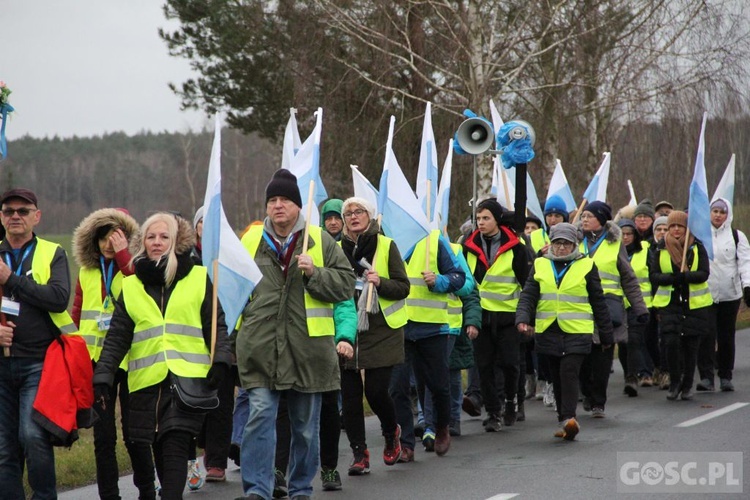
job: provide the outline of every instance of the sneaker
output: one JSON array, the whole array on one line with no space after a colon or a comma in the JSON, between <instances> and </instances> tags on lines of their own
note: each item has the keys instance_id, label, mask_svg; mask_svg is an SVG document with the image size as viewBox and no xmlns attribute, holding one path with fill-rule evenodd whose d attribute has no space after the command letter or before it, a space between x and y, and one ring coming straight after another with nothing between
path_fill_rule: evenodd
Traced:
<instances>
[{"instance_id":1,"label":"sneaker","mask_svg":"<svg viewBox=\"0 0 750 500\"><path fill-rule=\"evenodd\" d=\"M526 393L525 399L530 399L535 396L535 389L537 385L536 378L534 374L527 374L526 377L525 393Z\"/></svg>"},{"instance_id":2,"label":"sneaker","mask_svg":"<svg viewBox=\"0 0 750 500\"><path fill-rule=\"evenodd\" d=\"M704 378L696 385L696 390L698 391L702 391L713 392L715 389L712 379Z\"/></svg>"},{"instance_id":3,"label":"sneaker","mask_svg":"<svg viewBox=\"0 0 750 500\"><path fill-rule=\"evenodd\" d=\"M399 426L398 423L395 432L389 436L385 436L385 445L383 453L383 460L386 465L391 466L397 463L402 452L402 447L400 442L401 432L400 424Z\"/></svg>"},{"instance_id":4,"label":"sneaker","mask_svg":"<svg viewBox=\"0 0 750 500\"><path fill-rule=\"evenodd\" d=\"M524 401L522 401L518 403L516 410L516 420L517 422L521 422L525 421L525 414Z\"/></svg>"},{"instance_id":5,"label":"sneaker","mask_svg":"<svg viewBox=\"0 0 750 500\"><path fill-rule=\"evenodd\" d=\"M239 444L235 443L231 443L229 449L228 458L232 460L237 466L241 466L241 449Z\"/></svg>"},{"instance_id":6,"label":"sneaker","mask_svg":"<svg viewBox=\"0 0 750 500\"><path fill-rule=\"evenodd\" d=\"M546 407L554 407L556 402L554 393L553 384L549 382L546 382L543 399L543 402Z\"/></svg>"},{"instance_id":7,"label":"sneaker","mask_svg":"<svg viewBox=\"0 0 750 500\"><path fill-rule=\"evenodd\" d=\"M206 476L205 480L208 482L222 482L226 480L225 468L213 467L208 467Z\"/></svg>"},{"instance_id":8,"label":"sneaker","mask_svg":"<svg viewBox=\"0 0 750 500\"><path fill-rule=\"evenodd\" d=\"M503 415L503 422L505 426L513 426L516 421L517 414L516 413L516 409L515 402L511 400L505 402L505 411Z\"/></svg>"},{"instance_id":9,"label":"sneaker","mask_svg":"<svg viewBox=\"0 0 750 500\"><path fill-rule=\"evenodd\" d=\"M669 373L663 373L661 381L659 386L660 390L669 390L671 385L671 381Z\"/></svg>"},{"instance_id":10,"label":"sneaker","mask_svg":"<svg viewBox=\"0 0 750 500\"><path fill-rule=\"evenodd\" d=\"M464 395L462 404L462 408L469 416L476 417L481 415L481 404L471 395Z\"/></svg>"},{"instance_id":11,"label":"sneaker","mask_svg":"<svg viewBox=\"0 0 750 500\"><path fill-rule=\"evenodd\" d=\"M436 433L430 429L426 429L423 435L422 439L422 443L426 452L434 452Z\"/></svg>"},{"instance_id":12,"label":"sneaker","mask_svg":"<svg viewBox=\"0 0 750 500\"><path fill-rule=\"evenodd\" d=\"M688 387L688 388L681 391L681 395L680 396L682 400L692 400L694 395L694 394L691 387Z\"/></svg>"},{"instance_id":13,"label":"sneaker","mask_svg":"<svg viewBox=\"0 0 750 500\"><path fill-rule=\"evenodd\" d=\"M188 473L187 480L188 486L191 491L196 491L200 489L204 484L204 479L201 474L197 460L188 460Z\"/></svg>"},{"instance_id":14,"label":"sneaker","mask_svg":"<svg viewBox=\"0 0 750 500\"><path fill-rule=\"evenodd\" d=\"M636 377L627 377L623 392L630 397L638 397L637 381Z\"/></svg>"},{"instance_id":15,"label":"sneaker","mask_svg":"<svg viewBox=\"0 0 750 500\"><path fill-rule=\"evenodd\" d=\"M342 484L339 472L335 469L322 468L321 472L321 476L322 486L324 491L337 491L342 489Z\"/></svg>"},{"instance_id":16,"label":"sneaker","mask_svg":"<svg viewBox=\"0 0 750 500\"><path fill-rule=\"evenodd\" d=\"M654 384L653 378L647 375L644 375L639 379L638 384L639 386L644 387L652 387Z\"/></svg>"},{"instance_id":17,"label":"sneaker","mask_svg":"<svg viewBox=\"0 0 750 500\"><path fill-rule=\"evenodd\" d=\"M486 432L498 432L502 430L502 425L500 421L500 416L496 413L491 413L488 417L487 422L484 427Z\"/></svg>"},{"instance_id":18,"label":"sneaker","mask_svg":"<svg viewBox=\"0 0 750 500\"><path fill-rule=\"evenodd\" d=\"M362 451L355 451L353 460L348 470L348 475L352 476L356 476L368 474L370 472L369 455L369 451L366 449Z\"/></svg>"},{"instance_id":19,"label":"sneaker","mask_svg":"<svg viewBox=\"0 0 750 500\"><path fill-rule=\"evenodd\" d=\"M449 430L450 434L452 437L456 437L461 436L461 425L460 421L452 420L449 425Z\"/></svg>"},{"instance_id":20,"label":"sneaker","mask_svg":"<svg viewBox=\"0 0 750 500\"><path fill-rule=\"evenodd\" d=\"M414 450L409 448L403 447L402 446L402 450L401 455L398 461L400 463L404 463L413 462L414 460Z\"/></svg>"},{"instance_id":21,"label":"sneaker","mask_svg":"<svg viewBox=\"0 0 750 500\"><path fill-rule=\"evenodd\" d=\"M536 384L535 399L540 401L543 400L544 394L545 385L546 383L545 382L541 380L537 380Z\"/></svg>"},{"instance_id":22,"label":"sneaker","mask_svg":"<svg viewBox=\"0 0 750 500\"><path fill-rule=\"evenodd\" d=\"M580 426L575 418L571 418L564 421L562 428L564 433L563 438L568 441L573 441L580 430Z\"/></svg>"},{"instance_id":23,"label":"sneaker","mask_svg":"<svg viewBox=\"0 0 750 500\"><path fill-rule=\"evenodd\" d=\"M605 413L604 408L600 407L593 407L592 410L592 417L595 418L605 418Z\"/></svg>"},{"instance_id":24,"label":"sneaker","mask_svg":"<svg viewBox=\"0 0 750 500\"><path fill-rule=\"evenodd\" d=\"M734 387L732 381L729 379L720 379L720 390L723 392L734 392Z\"/></svg>"},{"instance_id":25,"label":"sneaker","mask_svg":"<svg viewBox=\"0 0 750 500\"><path fill-rule=\"evenodd\" d=\"M435 452L438 456L442 456L446 454L450 447L451 442L451 438L448 426L443 427L438 429L436 436L435 443Z\"/></svg>"},{"instance_id":26,"label":"sneaker","mask_svg":"<svg viewBox=\"0 0 750 500\"><path fill-rule=\"evenodd\" d=\"M582 406L584 410L585 411L590 412L592 409L591 401L589 397L583 396Z\"/></svg>"},{"instance_id":27,"label":"sneaker","mask_svg":"<svg viewBox=\"0 0 750 500\"><path fill-rule=\"evenodd\" d=\"M673 401L677 399L681 391L679 385L673 385L675 386L670 386L669 391L666 397L669 400Z\"/></svg>"},{"instance_id":28,"label":"sneaker","mask_svg":"<svg viewBox=\"0 0 750 500\"><path fill-rule=\"evenodd\" d=\"M272 494L273 498L277 499L284 498L288 496L288 489L284 473L279 469L275 469L274 476L274 488Z\"/></svg>"}]
</instances>

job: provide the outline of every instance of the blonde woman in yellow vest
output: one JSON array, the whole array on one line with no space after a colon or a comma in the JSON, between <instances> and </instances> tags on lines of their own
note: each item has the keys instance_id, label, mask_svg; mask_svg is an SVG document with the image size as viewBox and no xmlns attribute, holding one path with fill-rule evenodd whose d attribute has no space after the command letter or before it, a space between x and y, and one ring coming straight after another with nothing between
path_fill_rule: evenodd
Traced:
<instances>
[{"instance_id":1,"label":"blonde woman in yellow vest","mask_svg":"<svg viewBox=\"0 0 750 500\"><path fill-rule=\"evenodd\" d=\"M78 332L86 341L94 368L99 358L115 307L115 300L120 295L123 277L133 274L132 257L128 248L129 242L139 231L138 223L123 209L105 208L96 211L85 217L73 233L72 244L73 255L80 269L71 316L78 327ZM127 381L127 364L125 360L117 369L109 395L110 404L103 410L98 404L95 408L100 418L94 427L94 450L96 462L98 491L101 498L116 498L119 494L118 482L119 472L116 454L117 428L115 416L115 400L119 399L122 418L122 434L134 472L133 481L141 496L148 496L153 489L154 473L152 454L149 446L130 440L128 420L130 415L129 393Z\"/></svg>"},{"instance_id":2,"label":"blonde woman in yellow vest","mask_svg":"<svg viewBox=\"0 0 750 500\"><path fill-rule=\"evenodd\" d=\"M583 238L580 249L583 254L593 259L597 267L613 324L615 343L627 342L627 325L624 299L629 300L635 318L645 317L648 313L637 279L628 259L626 250L622 244L620 228L612 220L612 212L609 205L600 201L594 201L586 205L581 216L581 228L583 232ZM596 331L593 337L594 344L582 367L581 386L584 397L584 409L591 411L594 418L604 418L608 384L614 350L603 348Z\"/></svg>"},{"instance_id":3,"label":"blonde woman in yellow vest","mask_svg":"<svg viewBox=\"0 0 750 500\"><path fill-rule=\"evenodd\" d=\"M375 217L375 208L365 199L353 197L343 201L342 211L344 224L341 246L357 278L355 301L359 300L360 294L367 294L370 282L377 292L380 310L377 314L368 314L368 329L357 333L354 358L343 362L342 379L342 396L344 424L353 454L349 475L361 475L369 472L369 453L366 442L363 403L363 394L380 422L381 432L385 439L383 458L386 465L394 465L402 456L403 451L400 440L401 433L396 418L396 412L389 388L393 367L404 362L404 337L403 328L407 320L405 300L409 293L410 287L404 263L396 245L391 239L379 234L380 227ZM364 259L374 268L369 270L362 266L360 259ZM404 453L404 461L413 456L413 450Z\"/></svg>"},{"instance_id":4,"label":"blonde woman in yellow vest","mask_svg":"<svg viewBox=\"0 0 750 500\"><path fill-rule=\"evenodd\" d=\"M118 367L128 354L128 382L130 394L129 431L131 441L151 445L163 498L181 498L187 474L188 446L203 426L204 414L184 412L177 404L171 386L171 374L182 377L205 378L215 388L229 373L231 354L223 312L218 309L216 343L212 364L209 350L211 345L212 287L205 268L194 264L190 254L195 242L195 235L189 221L168 213L157 213L148 218L141 227L141 236L132 241L134 275L125 278L94 375L95 400L105 408L112 403L108 399Z\"/></svg>"},{"instance_id":5,"label":"blonde woman in yellow vest","mask_svg":"<svg viewBox=\"0 0 750 500\"><path fill-rule=\"evenodd\" d=\"M580 369L586 355L591 351L594 328L597 327L603 345L610 349L613 341L613 331L596 266L592 260L583 257L578 248L579 234L576 227L568 223L560 223L550 229L551 244L543 258L536 259L520 298L516 315L516 326L522 334L534 336L538 353L548 356L550 365L559 423L555 436L572 441L581 429L576 418Z\"/></svg>"},{"instance_id":6,"label":"blonde woman in yellow vest","mask_svg":"<svg viewBox=\"0 0 750 500\"><path fill-rule=\"evenodd\" d=\"M670 387L666 399L675 400L679 397L685 401L693 398L693 379L697 361L698 348L701 336L708 334L711 325L710 310L713 300L708 287L709 269L709 260L703 244L691 235L687 237L687 213L680 211L672 211L667 218L668 231L651 256L650 265L650 279L654 289L653 304L659 315L661 337L665 345L667 362L670 376Z\"/></svg>"}]
</instances>

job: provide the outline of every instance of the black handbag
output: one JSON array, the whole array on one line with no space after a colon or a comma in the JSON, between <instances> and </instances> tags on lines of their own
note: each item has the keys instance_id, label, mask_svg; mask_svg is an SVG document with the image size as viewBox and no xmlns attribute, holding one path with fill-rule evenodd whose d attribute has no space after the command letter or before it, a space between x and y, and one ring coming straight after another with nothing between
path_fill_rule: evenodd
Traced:
<instances>
[{"instance_id":1,"label":"black handbag","mask_svg":"<svg viewBox=\"0 0 750 500\"><path fill-rule=\"evenodd\" d=\"M609 311L611 321L614 328L616 328L622 325L624 321L624 303L622 297L615 295L610 294L606 294L605 298Z\"/></svg>"},{"instance_id":2,"label":"black handbag","mask_svg":"<svg viewBox=\"0 0 750 500\"><path fill-rule=\"evenodd\" d=\"M219 405L218 390L210 388L208 378L199 378L178 376L170 372L170 385L174 399L178 407L185 412L202 414L217 408Z\"/></svg>"}]
</instances>

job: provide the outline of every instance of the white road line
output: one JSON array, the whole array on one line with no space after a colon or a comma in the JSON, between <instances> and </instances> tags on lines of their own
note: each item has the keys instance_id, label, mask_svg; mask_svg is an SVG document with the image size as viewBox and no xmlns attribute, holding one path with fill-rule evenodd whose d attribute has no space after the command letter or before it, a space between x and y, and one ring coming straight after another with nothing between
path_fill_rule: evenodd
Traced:
<instances>
[{"instance_id":1,"label":"white road line","mask_svg":"<svg viewBox=\"0 0 750 500\"><path fill-rule=\"evenodd\" d=\"M508 500L516 497L520 495L517 493L502 493L489 498L486 500Z\"/></svg>"},{"instance_id":2,"label":"white road line","mask_svg":"<svg viewBox=\"0 0 750 500\"><path fill-rule=\"evenodd\" d=\"M676 427L688 427L696 425L702 423L706 421L723 415L746 406L750 404L750 403L746 402L738 402L721 409L713 411L702 416L692 419L686 421L676 425Z\"/></svg>"}]
</instances>

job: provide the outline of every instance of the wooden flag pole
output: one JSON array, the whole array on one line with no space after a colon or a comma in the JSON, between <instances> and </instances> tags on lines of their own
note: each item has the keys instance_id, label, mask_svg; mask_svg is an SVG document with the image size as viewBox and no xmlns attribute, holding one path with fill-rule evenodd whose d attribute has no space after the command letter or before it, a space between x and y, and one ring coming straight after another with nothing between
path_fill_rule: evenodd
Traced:
<instances>
[{"instance_id":1,"label":"wooden flag pole","mask_svg":"<svg viewBox=\"0 0 750 500\"><path fill-rule=\"evenodd\" d=\"M210 363L212 366L213 363L217 338L217 327L218 305L218 295L219 273L219 265L218 258L213 260L212 265L213 278L212 301L211 335L210 354Z\"/></svg>"},{"instance_id":2,"label":"wooden flag pole","mask_svg":"<svg viewBox=\"0 0 750 500\"><path fill-rule=\"evenodd\" d=\"M690 235L690 230L688 226L685 236L685 241L683 246L682 261L680 271L682 273L684 273L686 269L686 259L688 246L687 243L689 239Z\"/></svg>"},{"instance_id":3,"label":"wooden flag pole","mask_svg":"<svg viewBox=\"0 0 750 500\"><path fill-rule=\"evenodd\" d=\"M584 198L581 203L577 209L573 219L572 222L574 225L579 219L583 209L587 202L588 201Z\"/></svg>"},{"instance_id":4,"label":"wooden flag pole","mask_svg":"<svg viewBox=\"0 0 750 500\"><path fill-rule=\"evenodd\" d=\"M303 242L302 254L306 254L308 249L309 240L309 236L310 220L312 211L313 201L315 186L315 181L311 179L309 186L306 217L305 224L305 228Z\"/></svg>"}]
</instances>

